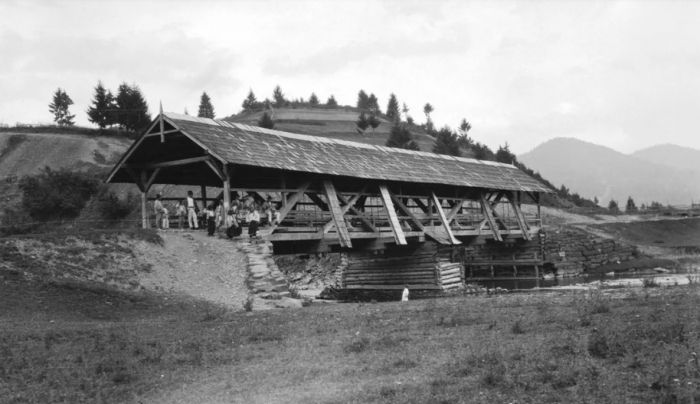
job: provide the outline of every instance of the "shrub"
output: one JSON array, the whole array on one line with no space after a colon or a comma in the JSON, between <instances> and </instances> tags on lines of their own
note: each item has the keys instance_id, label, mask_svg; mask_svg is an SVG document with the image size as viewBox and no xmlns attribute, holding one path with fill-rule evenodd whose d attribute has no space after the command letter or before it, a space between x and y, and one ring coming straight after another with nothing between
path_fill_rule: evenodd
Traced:
<instances>
[{"instance_id":1,"label":"shrub","mask_svg":"<svg viewBox=\"0 0 700 404\"><path fill-rule=\"evenodd\" d=\"M252 297L248 297L243 304L243 307L246 312L251 312L253 309L253 299Z\"/></svg>"},{"instance_id":2,"label":"shrub","mask_svg":"<svg viewBox=\"0 0 700 404\"><path fill-rule=\"evenodd\" d=\"M649 277L647 278L643 278L642 280L642 284L644 288L649 288L660 287L660 285L653 277Z\"/></svg>"},{"instance_id":3,"label":"shrub","mask_svg":"<svg viewBox=\"0 0 700 404\"><path fill-rule=\"evenodd\" d=\"M99 197L98 204L98 209L103 217L110 220L119 220L124 218L132 212L134 211L138 203L138 199L136 195L129 191L124 199L119 198L117 194L113 191L106 191Z\"/></svg>"},{"instance_id":4,"label":"shrub","mask_svg":"<svg viewBox=\"0 0 700 404\"><path fill-rule=\"evenodd\" d=\"M37 174L25 177L20 181L19 186L22 192L22 204L29 213L31 217L37 220L46 220L53 217L77 216L84 207L86 203L99 189L99 182L96 178L83 173L73 172L66 169L52 170L47 166Z\"/></svg>"}]
</instances>

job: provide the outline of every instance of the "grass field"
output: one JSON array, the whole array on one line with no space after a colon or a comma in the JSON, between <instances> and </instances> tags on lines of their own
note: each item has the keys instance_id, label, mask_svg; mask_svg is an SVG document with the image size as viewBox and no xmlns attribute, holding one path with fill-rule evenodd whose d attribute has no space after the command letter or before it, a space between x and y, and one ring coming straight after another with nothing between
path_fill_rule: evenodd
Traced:
<instances>
[{"instance_id":1,"label":"grass field","mask_svg":"<svg viewBox=\"0 0 700 404\"><path fill-rule=\"evenodd\" d=\"M302 309L259 312L231 312L203 302L166 295L133 294L58 284L34 284L6 272L0 284L0 403L50 402L157 403L490 403L635 402L690 403L700 399L699 324L697 283L684 287L530 295L462 296L398 303L316 305Z\"/></svg>"},{"instance_id":2,"label":"grass field","mask_svg":"<svg viewBox=\"0 0 700 404\"><path fill-rule=\"evenodd\" d=\"M627 222L629 223L619 222L591 225L590 227L601 230L617 238L625 240L635 245L667 247L695 247L700 246L700 218L686 218L684 219L655 220Z\"/></svg>"}]
</instances>

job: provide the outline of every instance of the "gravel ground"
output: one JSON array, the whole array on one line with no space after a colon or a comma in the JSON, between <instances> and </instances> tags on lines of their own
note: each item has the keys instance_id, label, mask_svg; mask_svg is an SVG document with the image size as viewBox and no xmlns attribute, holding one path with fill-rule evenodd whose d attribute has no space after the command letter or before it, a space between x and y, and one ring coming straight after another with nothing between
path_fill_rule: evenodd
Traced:
<instances>
[{"instance_id":1,"label":"gravel ground","mask_svg":"<svg viewBox=\"0 0 700 404\"><path fill-rule=\"evenodd\" d=\"M248 296L248 289L246 284L247 260L244 254L229 241L207 236L204 231L187 231L168 230L158 232L165 241L164 247L150 245L144 242L137 246L138 252L142 260L154 266L151 271L140 275L140 284L147 289L183 293L198 298L204 299L236 309L243 310L243 304Z\"/></svg>"}]
</instances>

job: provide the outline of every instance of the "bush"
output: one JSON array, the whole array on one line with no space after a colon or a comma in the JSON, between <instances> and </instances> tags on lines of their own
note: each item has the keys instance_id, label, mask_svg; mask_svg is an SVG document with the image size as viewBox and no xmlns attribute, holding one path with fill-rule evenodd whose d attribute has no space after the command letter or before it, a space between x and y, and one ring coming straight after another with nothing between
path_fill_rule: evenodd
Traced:
<instances>
[{"instance_id":1,"label":"bush","mask_svg":"<svg viewBox=\"0 0 700 404\"><path fill-rule=\"evenodd\" d=\"M104 191L100 197L98 203L98 210L105 219L114 220L119 220L124 218L132 212L134 211L138 203L138 197L129 191L124 199L120 199L114 191Z\"/></svg>"},{"instance_id":2,"label":"bush","mask_svg":"<svg viewBox=\"0 0 700 404\"><path fill-rule=\"evenodd\" d=\"M18 185L22 192L22 204L34 220L46 220L50 218L72 217L77 216L84 207L86 203L99 189L99 182L96 178L83 173L73 172L67 169L52 170L47 166L35 175L24 177Z\"/></svg>"}]
</instances>

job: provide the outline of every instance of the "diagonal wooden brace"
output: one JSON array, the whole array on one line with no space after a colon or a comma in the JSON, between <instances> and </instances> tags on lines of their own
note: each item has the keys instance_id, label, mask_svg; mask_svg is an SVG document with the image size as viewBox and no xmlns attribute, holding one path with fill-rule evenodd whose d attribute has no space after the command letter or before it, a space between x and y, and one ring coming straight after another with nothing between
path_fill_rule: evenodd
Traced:
<instances>
[{"instance_id":1,"label":"diagonal wooden brace","mask_svg":"<svg viewBox=\"0 0 700 404\"><path fill-rule=\"evenodd\" d=\"M514 211L516 218L516 220L524 238L527 240L531 240L531 237L529 233L529 229L526 222L523 214L513 192L507 192L506 196L510 204Z\"/></svg>"},{"instance_id":2,"label":"diagonal wooden brace","mask_svg":"<svg viewBox=\"0 0 700 404\"><path fill-rule=\"evenodd\" d=\"M461 242L456 239L453 234L448 221L445 214L443 210L440 202L437 197L433 191L431 191L431 196L433 200L433 203L435 207L441 221L450 241L454 245L461 244Z\"/></svg>"},{"instance_id":3,"label":"diagonal wooden brace","mask_svg":"<svg viewBox=\"0 0 700 404\"><path fill-rule=\"evenodd\" d=\"M337 193L338 199L345 205L341 207L341 213L344 214L350 211L354 214L361 220L363 224L369 231L374 232L378 232L378 230L365 215L361 212L354 206L357 202L363 195L366 191L367 187L366 184L359 193L354 196L349 200L341 193ZM323 233L327 233L331 229L334 227L334 221L332 220L325 224L322 230Z\"/></svg>"},{"instance_id":4,"label":"diagonal wooden brace","mask_svg":"<svg viewBox=\"0 0 700 404\"><path fill-rule=\"evenodd\" d=\"M324 190L328 206L336 228L337 230L338 238L342 247L352 248L352 243L345 221L344 217L338 202L338 196L331 180L324 180L323 183Z\"/></svg>"},{"instance_id":5,"label":"diagonal wooden brace","mask_svg":"<svg viewBox=\"0 0 700 404\"><path fill-rule=\"evenodd\" d=\"M395 211L388 189L386 185L382 184L383 185L379 185L380 195L383 205L387 212L389 220L390 225L394 234L395 239L397 245L408 245L404 234Z\"/></svg>"},{"instance_id":6,"label":"diagonal wooden brace","mask_svg":"<svg viewBox=\"0 0 700 404\"><path fill-rule=\"evenodd\" d=\"M503 240L501 236L500 232L495 222L496 222L492 214L491 205L487 200L483 192L479 192L479 201L481 205L486 221L489 225L493 234L495 239L502 242Z\"/></svg>"},{"instance_id":7,"label":"diagonal wooden brace","mask_svg":"<svg viewBox=\"0 0 700 404\"><path fill-rule=\"evenodd\" d=\"M406 205L390 190L388 190L391 197L394 202L404 213L410 217L413 222L421 231L425 231L425 227L412 211L410 211Z\"/></svg>"}]
</instances>

